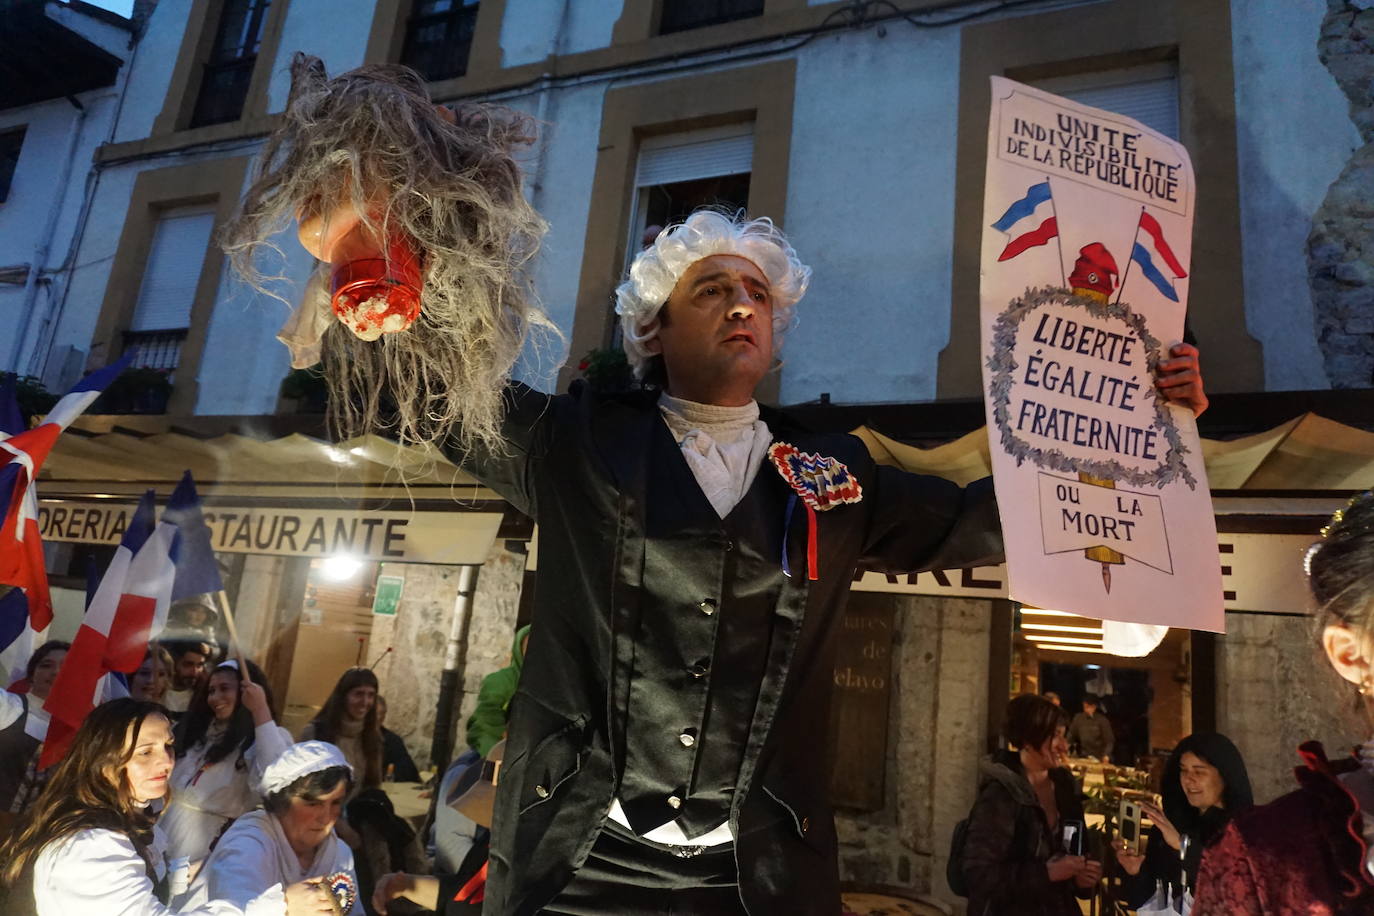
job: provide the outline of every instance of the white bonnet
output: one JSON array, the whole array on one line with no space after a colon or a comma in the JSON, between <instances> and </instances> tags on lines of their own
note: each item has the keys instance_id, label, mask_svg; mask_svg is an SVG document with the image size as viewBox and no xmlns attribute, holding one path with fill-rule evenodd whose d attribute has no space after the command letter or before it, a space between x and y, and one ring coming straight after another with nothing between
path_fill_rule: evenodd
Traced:
<instances>
[{"instance_id":1,"label":"white bonnet","mask_svg":"<svg viewBox=\"0 0 1374 916\"><path fill-rule=\"evenodd\" d=\"M262 795L268 795L283 790L303 777L335 767L344 767L352 776L353 771L341 750L331 743L320 741L306 741L291 745L266 768L261 784Z\"/></svg>"},{"instance_id":2,"label":"white bonnet","mask_svg":"<svg viewBox=\"0 0 1374 916\"><path fill-rule=\"evenodd\" d=\"M809 284L811 269L799 261L796 252L770 218L744 220L742 211L733 218L717 210L702 209L659 234L656 240L637 255L626 279L616 290L616 311L620 318L626 355L637 377L642 377L651 355L644 345L658 334L657 316L681 276L694 263L711 255L724 254L741 256L756 265L768 280L773 300L773 333L777 341L792 323L794 305L803 297Z\"/></svg>"}]
</instances>

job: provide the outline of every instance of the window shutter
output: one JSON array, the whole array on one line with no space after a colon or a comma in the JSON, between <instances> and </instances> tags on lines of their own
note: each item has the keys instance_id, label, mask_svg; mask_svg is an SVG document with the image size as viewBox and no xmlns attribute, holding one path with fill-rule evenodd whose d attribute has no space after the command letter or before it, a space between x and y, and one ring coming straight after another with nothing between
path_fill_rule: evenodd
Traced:
<instances>
[{"instance_id":1,"label":"window shutter","mask_svg":"<svg viewBox=\"0 0 1374 916\"><path fill-rule=\"evenodd\" d=\"M704 178L749 173L752 169L753 143L753 124L745 124L687 132L645 139L641 145L635 187L648 187Z\"/></svg>"},{"instance_id":2,"label":"window shutter","mask_svg":"<svg viewBox=\"0 0 1374 916\"><path fill-rule=\"evenodd\" d=\"M214 210L198 208L167 211L157 222L137 303L129 331L140 332L188 328L197 284L211 239L214 220Z\"/></svg>"},{"instance_id":3,"label":"window shutter","mask_svg":"<svg viewBox=\"0 0 1374 916\"><path fill-rule=\"evenodd\" d=\"M1101 87L1087 88L1061 93L1066 97L1080 103L1121 114L1134 119L1176 140L1179 136L1178 82L1176 76Z\"/></svg>"}]
</instances>

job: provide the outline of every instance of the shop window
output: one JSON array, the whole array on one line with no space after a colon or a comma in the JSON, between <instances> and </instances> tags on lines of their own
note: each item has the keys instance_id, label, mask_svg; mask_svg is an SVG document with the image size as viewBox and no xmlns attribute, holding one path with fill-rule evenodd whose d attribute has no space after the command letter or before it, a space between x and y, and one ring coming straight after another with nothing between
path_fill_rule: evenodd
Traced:
<instances>
[{"instance_id":1,"label":"shop window","mask_svg":"<svg viewBox=\"0 0 1374 916\"><path fill-rule=\"evenodd\" d=\"M252 76L271 0L225 0L222 10L210 56L204 65L200 88L190 126L194 127L233 121L241 117Z\"/></svg>"},{"instance_id":2,"label":"shop window","mask_svg":"<svg viewBox=\"0 0 1374 916\"><path fill-rule=\"evenodd\" d=\"M1179 90L1177 66L1173 61L1155 64L1088 73L1037 81L1036 86L1077 102L1128 116L1174 139L1179 139Z\"/></svg>"},{"instance_id":3,"label":"shop window","mask_svg":"<svg viewBox=\"0 0 1374 916\"><path fill-rule=\"evenodd\" d=\"M683 31L759 16L764 12L764 0L663 0L659 32L665 34Z\"/></svg>"},{"instance_id":4,"label":"shop window","mask_svg":"<svg viewBox=\"0 0 1374 916\"><path fill-rule=\"evenodd\" d=\"M417 71L427 80L432 82L461 76L466 73L479 5L475 0L416 0L411 16L407 23L401 62Z\"/></svg>"},{"instance_id":5,"label":"shop window","mask_svg":"<svg viewBox=\"0 0 1374 916\"><path fill-rule=\"evenodd\" d=\"M0 204L7 199L17 165L26 131L25 127L0 133Z\"/></svg>"}]
</instances>

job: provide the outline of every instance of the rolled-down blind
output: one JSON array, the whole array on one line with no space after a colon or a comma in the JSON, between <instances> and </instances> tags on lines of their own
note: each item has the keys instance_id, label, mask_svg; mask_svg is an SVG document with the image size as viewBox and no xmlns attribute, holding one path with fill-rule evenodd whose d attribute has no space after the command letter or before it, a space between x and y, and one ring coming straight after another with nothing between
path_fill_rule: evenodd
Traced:
<instances>
[{"instance_id":1,"label":"rolled-down blind","mask_svg":"<svg viewBox=\"0 0 1374 916\"><path fill-rule=\"evenodd\" d=\"M197 284L210 242L214 219L214 210L202 207L169 210L157 221L136 308L129 329L136 332L188 328Z\"/></svg>"},{"instance_id":2,"label":"rolled-down blind","mask_svg":"<svg viewBox=\"0 0 1374 916\"><path fill-rule=\"evenodd\" d=\"M1178 81L1176 75L1127 81L1118 81L1121 74L1128 71L1118 71L1114 74L1103 74L1105 85L1080 85L1056 88L1051 80L1041 84L1047 89L1072 100L1130 117L1174 139L1179 138L1179 114Z\"/></svg>"},{"instance_id":3,"label":"rolled-down blind","mask_svg":"<svg viewBox=\"0 0 1374 916\"><path fill-rule=\"evenodd\" d=\"M753 124L714 128L649 138L641 144L636 179L636 187L647 187L705 178L748 173L752 170L753 142Z\"/></svg>"}]
</instances>

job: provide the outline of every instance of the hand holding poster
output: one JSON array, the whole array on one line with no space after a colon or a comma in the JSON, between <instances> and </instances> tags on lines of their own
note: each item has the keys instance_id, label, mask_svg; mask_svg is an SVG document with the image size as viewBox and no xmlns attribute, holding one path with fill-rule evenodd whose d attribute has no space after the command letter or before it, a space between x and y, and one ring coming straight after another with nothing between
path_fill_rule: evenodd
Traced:
<instances>
[{"instance_id":1,"label":"hand holding poster","mask_svg":"<svg viewBox=\"0 0 1374 916\"><path fill-rule=\"evenodd\" d=\"M1154 369L1183 334L1195 190L1191 163L1182 145L1128 118L1094 109L994 76L985 196L981 299L983 369L993 470L1006 543L1009 595L1019 601L1096 618L1221 631L1223 624L1222 590L1213 512L1195 424L1189 409L1169 403L1154 386Z\"/></svg>"}]
</instances>

